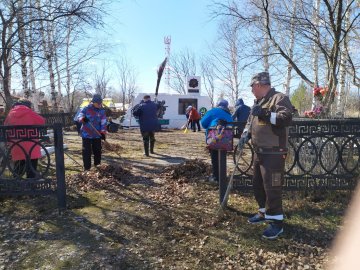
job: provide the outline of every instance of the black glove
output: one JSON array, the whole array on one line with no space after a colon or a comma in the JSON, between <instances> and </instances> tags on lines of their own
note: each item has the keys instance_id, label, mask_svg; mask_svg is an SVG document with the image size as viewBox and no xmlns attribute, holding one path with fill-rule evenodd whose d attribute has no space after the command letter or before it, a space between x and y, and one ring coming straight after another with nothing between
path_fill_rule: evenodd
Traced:
<instances>
[{"instance_id":1,"label":"black glove","mask_svg":"<svg viewBox=\"0 0 360 270\"><path fill-rule=\"evenodd\" d=\"M106 136L105 133L101 133L101 139L105 141L106 140Z\"/></svg>"},{"instance_id":2,"label":"black glove","mask_svg":"<svg viewBox=\"0 0 360 270\"><path fill-rule=\"evenodd\" d=\"M244 145L250 140L251 136L251 135L248 131L244 131L242 134L240 139L239 140L238 145L240 146Z\"/></svg>"},{"instance_id":3,"label":"black glove","mask_svg":"<svg viewBox=\"0 0 360 270\"><path fill-rule=\"evenodd\" d=\"M89 120L86 116L85 117L84 116L82 120L84 123L88 123L89 121Z\"/></svg>"},{"instance_id":4,"label":"black glove","mask_svg":"<svg viewBox=\"0 0 360 270\"><path fill-rule=\"evenodd\" d=\"M271 112L266 108L263 108L259 105L254 105L251 110L251 115L256 116L261 120L266 121L270 121Z\"/></svg>"}]
</instances>

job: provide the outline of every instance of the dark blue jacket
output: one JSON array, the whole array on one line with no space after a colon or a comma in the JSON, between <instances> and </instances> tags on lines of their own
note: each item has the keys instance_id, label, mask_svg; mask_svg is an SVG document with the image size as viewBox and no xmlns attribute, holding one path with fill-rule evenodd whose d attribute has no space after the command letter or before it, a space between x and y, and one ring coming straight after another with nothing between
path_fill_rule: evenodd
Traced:
<instances>
[{"instance_id":1,"label":"dark blue jacket","mask_svg":"<svg viewBox=\"0 0 360 270\"><path fill-rule=\"evenodd\" d=\"M246 122L249 116L250 112L250 107L244 104L243 100L240 98L236 103L235 105L236 109L232 117L234 121L242 122Z\"/></svg>"},{"instance_id":2,"label":"dark blue jacket","mask_svg":"<svg viewBox=\"0 0 360 270\"><path fill-rule=\"evenodd\" d=\"M142 102L134 107L133 112L134 117L138 118L139 120L140 128L141 132L153 132L157 130L159 126L158 121L157 115L158 105L149 99L148 101Z\"/></svg>"}]
</instances>

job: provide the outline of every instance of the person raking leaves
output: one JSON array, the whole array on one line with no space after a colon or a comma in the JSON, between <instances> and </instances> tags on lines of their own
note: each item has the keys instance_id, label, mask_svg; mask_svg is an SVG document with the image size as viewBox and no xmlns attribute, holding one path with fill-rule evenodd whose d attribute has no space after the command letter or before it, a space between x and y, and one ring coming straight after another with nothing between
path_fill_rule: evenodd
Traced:
<instances>
[{"instance_id":1,"label":"person raking leaves","mask_svg":"<svg viewBox=\"0 0 360 270\"><path fill-rule=\"evenodd\" d=\"M84 168L84 170L89 170L91 167L91 156L93 153L94 159L94 165L96 166L101 163L101 159L102 149L101 140L105 141L106 137L106 116L105 111L102 107L102 102L103 100L100 94L94 94L90 104L81 110L78 117L79 120L82 124L81 130L82 144L82 153Z\"/></svg>"}]
</instances>

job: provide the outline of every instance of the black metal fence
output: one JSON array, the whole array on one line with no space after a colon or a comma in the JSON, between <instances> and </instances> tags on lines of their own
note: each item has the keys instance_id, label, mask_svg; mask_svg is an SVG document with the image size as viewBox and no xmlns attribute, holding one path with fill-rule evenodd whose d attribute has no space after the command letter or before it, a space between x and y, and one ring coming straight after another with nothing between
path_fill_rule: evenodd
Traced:
<instances>
[{"instance_id":1,"label":"black metal fence","mask_svg":"<svg viewBox=\"0 0 360 270\"><path fill-rule=\"evenodd\" d=\"M51 113L47 114L41 114L46 120L46 124L49 125L53 125L59 123L64 127L68 127L72 125L74 125L73 119L74 115L74 113ZM3 123L5 119L5 117L0 117L0 125L3 125Z\"/></svg>"},{"instance_id":2,"label":"black metal fence","mask_svg":"<svg viewBox=\"0 0 360 270\"><path fill-rule=\"evenodd\" d=\"M56 194L58 199L58 205L60 210L66 208L66 198L65 175L62 124L56 122L54 125L38 126L0 126L0 197L30 195L35 195ZM49 144L49 140L47 135L49 129L53 129L54 135L54 140L53 144ZM55 152L55 166L53 163L53 159L49 156Z\"/></svg>"},{"instance_id":3,"label":"black metal fence","mask_svg":"<svg viewBox=\"0 0 360 270\"><path fill-rule=\"evenodd\" d=\"M289 152L286 159L286 169L284 185L284 189L291 190L296 190L309 188L314 189L346 189L353 188L356 184L356 180L360 172L360 119L318 119L314 120L302 119L295 119L289 130ZM252 189L252 167L254 151L249 143L245 148L238 167L239 174L235 176L234 184L234 188L240 190L248 190ZM234 155L234 160L239 151L235 148Z\"/></svg>"}]
</instances>

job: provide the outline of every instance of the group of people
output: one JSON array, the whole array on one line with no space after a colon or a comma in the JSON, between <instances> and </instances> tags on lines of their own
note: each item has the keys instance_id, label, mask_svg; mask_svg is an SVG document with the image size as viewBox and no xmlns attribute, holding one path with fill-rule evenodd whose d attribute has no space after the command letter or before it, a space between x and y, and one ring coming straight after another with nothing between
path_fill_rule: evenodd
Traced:
<instances>
[{"instance_id":1,"label":"group of people","mask_svg":"<svg viewBox=\"0 0 360 270\"><path fill-rule=\"evenodd\" d=\"M283 231L283 223L284 217L282 203L282 188L284 176L285 159L288 151L287 139L288 135L288 127L292 120L293 107L288 97L272 88L269 73L261 72L252 77L250 87L255 98L255 102L251 109L245 105L242 99L237 100L235 113L231 114L227 100L220 100L215 108L210 110L200 119L200 115L192 105L187 108L188 122L192 124L193 131L200 130L200 123L207 131L211 128L216 127L220 121L222 125L231 125L236 120L242 134L238 144L246 144L250 139L255 153L253 167L254 171L253 178L254 195L259 207L258 212L247 221L252 224L270 222L263 233L263 237L269 239L277 238ZM102 107L102 97L96 93L89 104L78 113L77 120L81 123L82 151L84 169L88 171L91 167L91 156L93 153L95 166L101 164L101 140L106 140L106 118L105 111ZM132 113L138 120L143 141L144 155L148 156L154 153L155 139L155 133L159 127L157 115L158 105L152 101L149 95L145 95L140 103L134 107ZM25 99L14 104L5 121L5 125L40 125L45 123L44 119L31 110L31 103ZM27 143L24 150L17 147L12 147L12 157L16 161L18 170L24 170L26 158L24 152L29 151L33 144ZM40 156L40 147L35 147L30 153L31 165L26 168L28 177L33 177L36 170L37 160ZM218 150L210 150L212 169L211 181L219 182ZM221 153L226 158L226 153Z\"/></svg>"}]
</instances>

